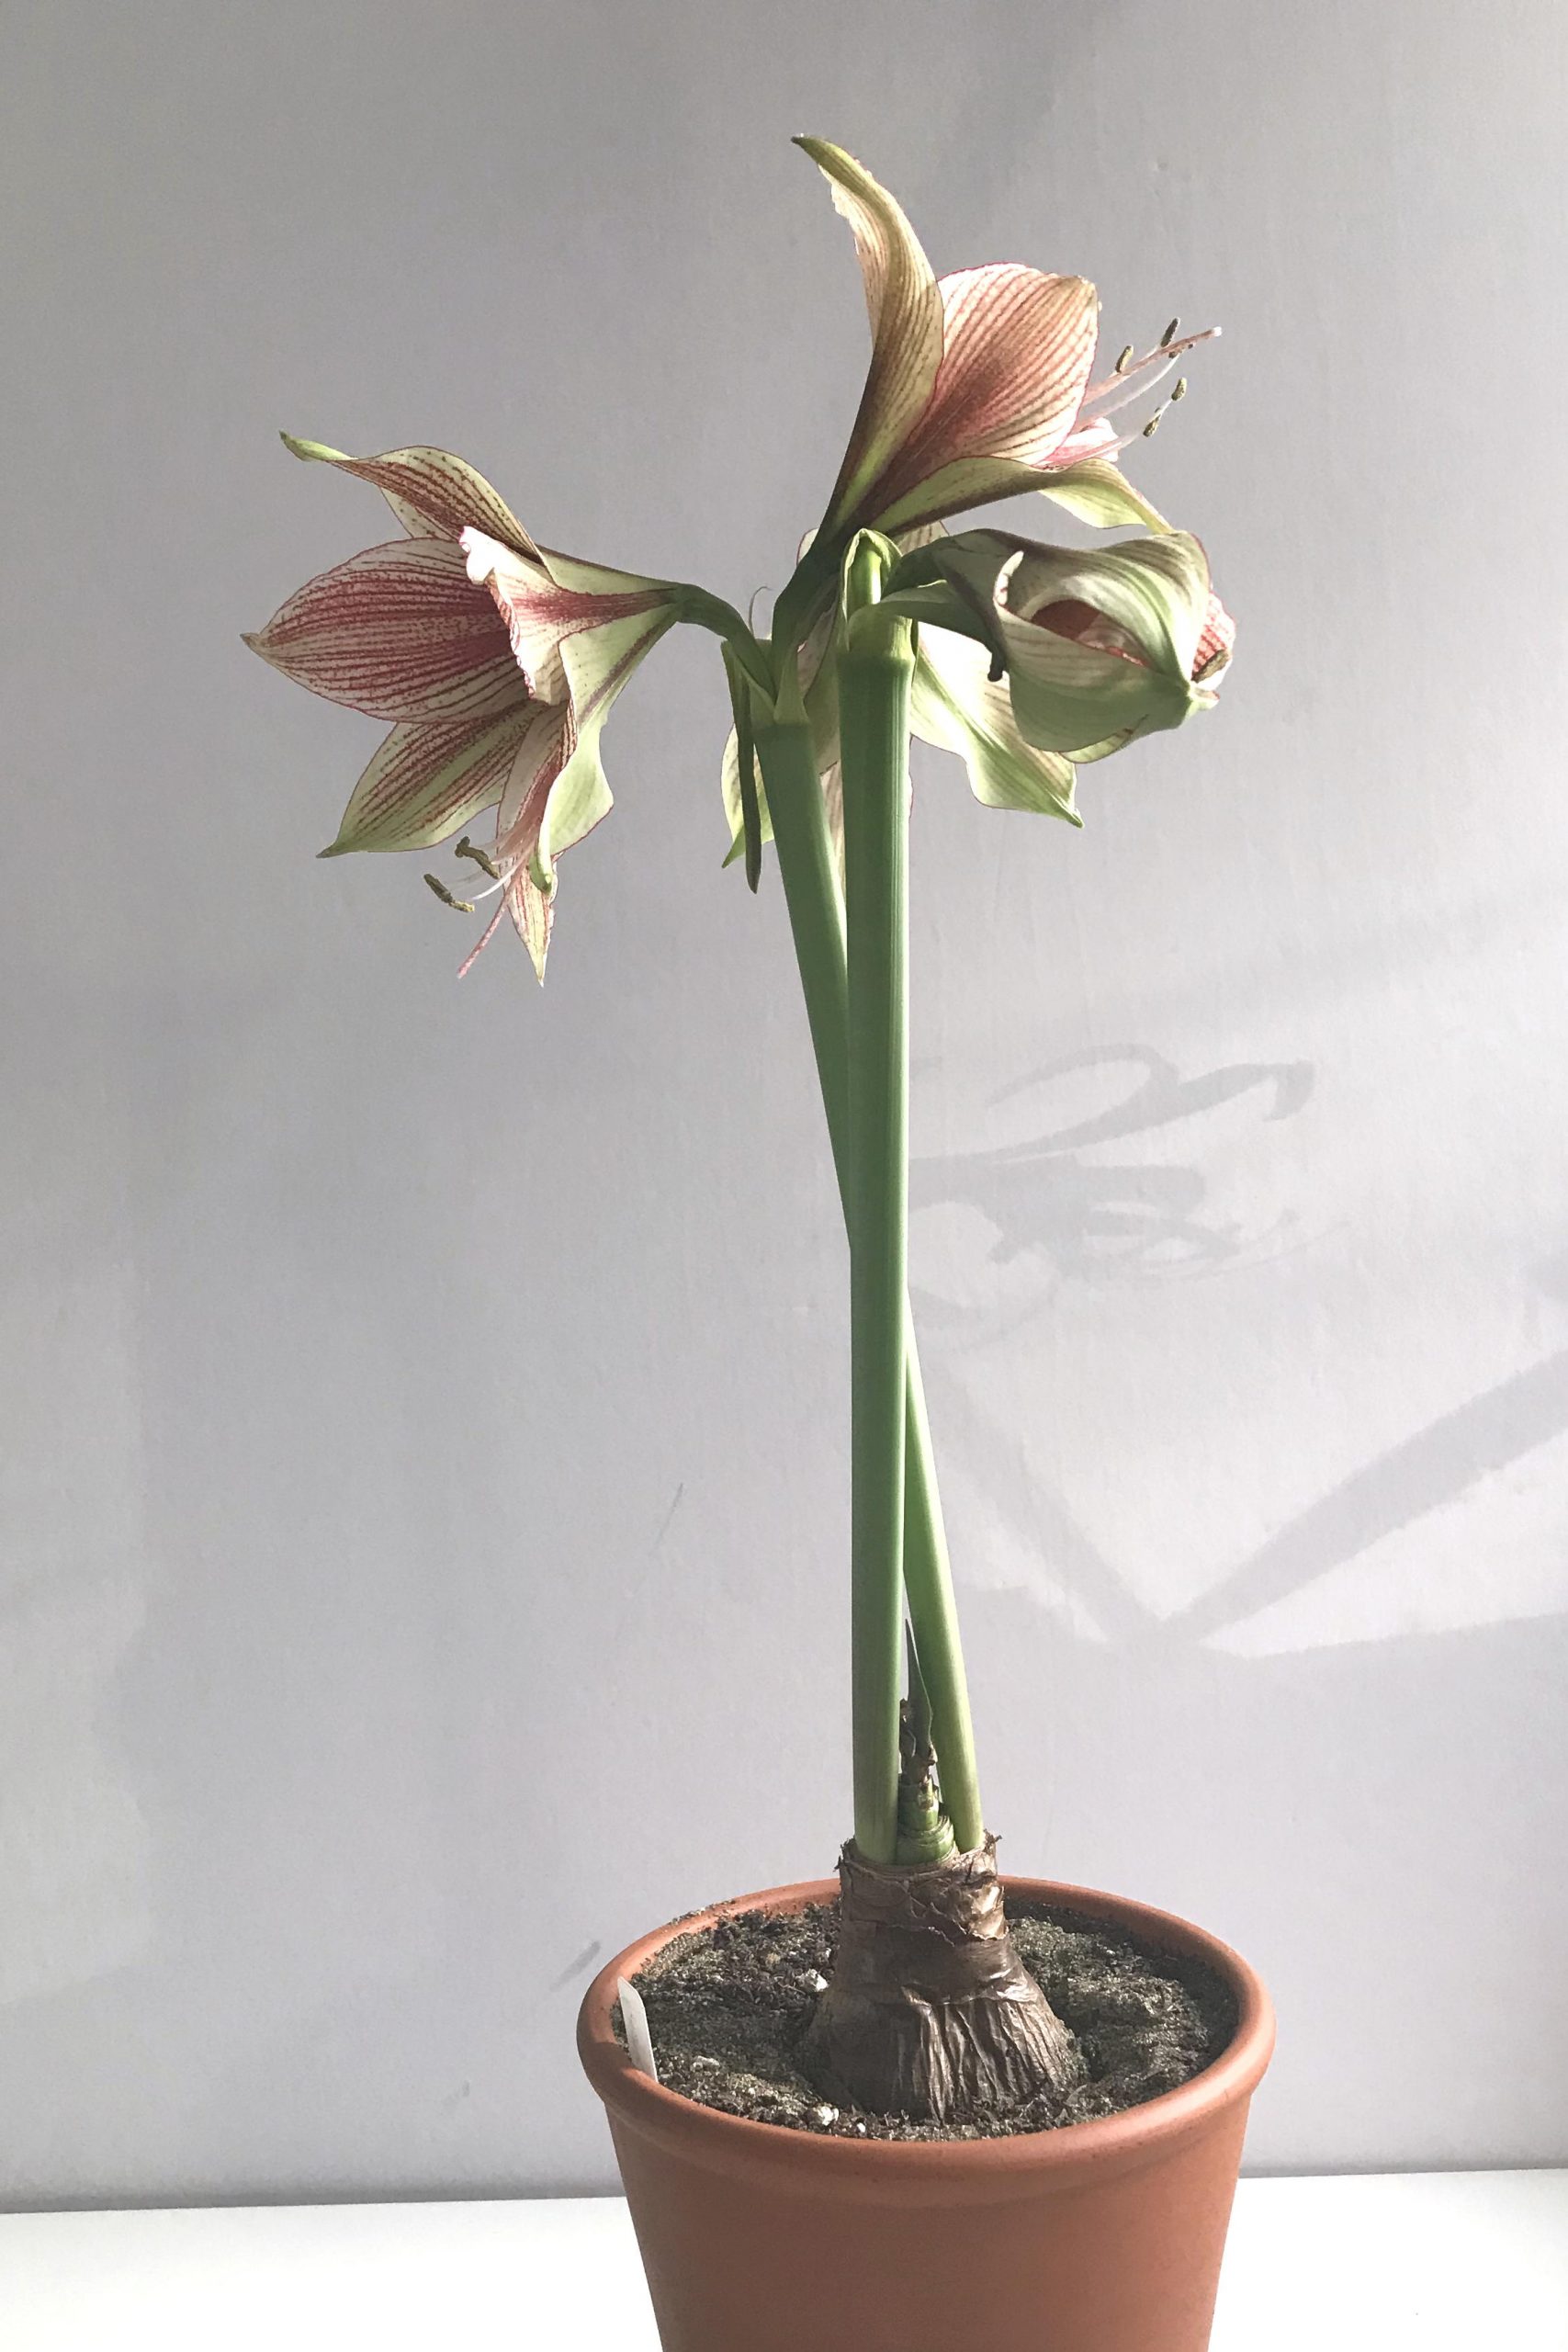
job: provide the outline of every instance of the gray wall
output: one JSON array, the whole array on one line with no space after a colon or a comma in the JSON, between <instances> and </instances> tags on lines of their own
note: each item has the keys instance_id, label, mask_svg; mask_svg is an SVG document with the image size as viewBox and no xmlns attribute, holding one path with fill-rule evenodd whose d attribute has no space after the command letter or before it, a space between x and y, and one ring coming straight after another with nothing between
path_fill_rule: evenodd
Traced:
<instances>
[{"instance_id":1,"label":"gray wall","mask_svg":"<svg viewBox=\"0 0 1568 2352\"><path fill-rule=\"evenodd\" d=\"M573 2007L594 1957L695 1901L827 1867L846 1825L844 1269L775 878L756 904L718 864L722 685L706 639L668 644L615 715L616 817L567 863L549 988L503 943L454 986L466 929L423 891L417 861L312 862L377 729L282 684L237 643L303 577L386 533L371 492L288 460L277 425L366 450L429 436L484 465L547 540L747 594L780 579L834 469L863 365L864 319L845 231L787 132L817 128L855 145L903 196L940 266L1019 255L1096 277L1111 350L1179 310L1227 327L1138 476L1207 538L1243 638L1221 715L1085 779L1086 832L983 813L936 761L918 794L916 1267L997 1826L1010 1863L1137 1891L1214 1925L1266 1968L1284 2025L1251 2147L1260 2168L1525 2164L1562 2158L1568 1410L1562 557L1564 17L1556 5L833 5L94 6L9 8L4 35L6 480L3 1366L6 1670L0 2163L14 2202L604 2187L610 2151L570 2047Z\"/></svg>"}]
</instances>

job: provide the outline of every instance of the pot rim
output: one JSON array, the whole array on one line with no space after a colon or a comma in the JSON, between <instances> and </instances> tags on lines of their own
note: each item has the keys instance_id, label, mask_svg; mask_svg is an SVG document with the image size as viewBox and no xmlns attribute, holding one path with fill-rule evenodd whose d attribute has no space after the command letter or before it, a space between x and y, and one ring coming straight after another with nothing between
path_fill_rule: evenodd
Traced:
<instances>
[{"instance_id":1,"label":"pot rim","mask_svg":"<svg viewBox=\"0 0 1568 2352\"><path fill-rule=\"evenodd\" d=\"M852 2185L916 2195L937 2185L990 2196L1012 2187L1080 2187L1088 2176L1131 2169L1155 2159L1174 2141L1197 2135L1249 2099L1272 2053L1276 2029L1269 1997L1258 1973L1229 1946L1188 1920L1126 1897L1066 1883L1009 1874L1002 1879L1008 1896L1048 1905L1122 1928L1151 1948L1199 1957L1229 1984L1237 2004L1236 2029L1223 2052L1187 2083L1113 2116L1001 2138L915 2142L843 2139L730 2115L695 2102L641 2074L615 2037L611 2022L618 1978L633 1975L669 1941L748 1910L794 1912L835 1897L837 1880L801 1881L706 1906L638 1939L603 1968L586 1992L578 2017L578 2049L585 2072L615 2122L691 2161L725 2172L812 2174L812 2187L826 2195Z\"/></svg>"}]
</instances>

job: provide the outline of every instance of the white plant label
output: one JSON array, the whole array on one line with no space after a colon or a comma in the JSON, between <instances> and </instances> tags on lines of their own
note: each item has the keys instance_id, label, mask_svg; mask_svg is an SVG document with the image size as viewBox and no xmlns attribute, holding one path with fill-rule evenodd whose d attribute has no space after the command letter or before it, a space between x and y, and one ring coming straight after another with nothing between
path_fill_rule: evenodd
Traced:
<instances>
[{"instance_id":1,"label":"white plant label","mask_svg":"<svg viewBox=\"0 0 1568 2352\"><path fill-rule=\"evenodd\" d=\"M659 2078L645 2005L639 1993L628 1979L617 1979L617 1990L626 2038L628 2052L635 2065L657 2084Z\"/></svg>"}]
</instances>

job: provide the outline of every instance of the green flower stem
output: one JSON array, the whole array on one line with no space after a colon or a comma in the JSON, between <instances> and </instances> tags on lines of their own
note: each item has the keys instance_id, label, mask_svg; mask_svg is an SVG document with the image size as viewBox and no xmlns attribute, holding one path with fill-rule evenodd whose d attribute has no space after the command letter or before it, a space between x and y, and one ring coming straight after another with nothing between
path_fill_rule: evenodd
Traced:
<instances>
[{"instance_id":1,"label":"green flower stem","mask_svg":"<svg viewBox=\"0 0 1568 2352\"><path fill-rule=\"evenodd\" d=\"M809 729L803 723L760 727L756 738L840 1189L847 1205L847 985L843 920L833 851ZM906 1304L906 1399L904 1577L920 1665L930 1696L944 1804L960 1849L976 1850L985 1836L966 1679L931 1441L912 1321Z\"/></svg>"},{"instance_id":2,"label":"green flower stem","mask_svg":"<svg viewBox=\"0 0 1568 2352\"><path fill-rule=\"evenodd\" d=\"M971 1852L982 1846L986 1833L980 1800L970 1702L926 1401L911 1314L905 1296L906 1409L904 1573L919 1666L928 1694L943 1802L959 1851Z\"/></svg>"},{"instance_id":3,"label":"green flower stem","mask_svg":"<svg viewBox=\"0 0 1568 2352\"><path fill-rule=\"evenodd\" d=\"M852 1651L855 1841L863 1860L890 1864L897 1856L902 1667L908 1183L908 1072L907 755L912 659L908 624L893 621L845 648L840 679L844 812L848 1006L847 1135L850 1185L852 1460Z\"/></svg>"}]
</instances>

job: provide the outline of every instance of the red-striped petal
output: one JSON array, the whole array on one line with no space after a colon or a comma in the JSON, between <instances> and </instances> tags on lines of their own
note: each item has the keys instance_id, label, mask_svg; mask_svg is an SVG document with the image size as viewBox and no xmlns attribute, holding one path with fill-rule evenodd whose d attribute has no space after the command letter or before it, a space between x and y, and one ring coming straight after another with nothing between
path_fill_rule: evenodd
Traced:
<instances>
[{"instance_id":1,"label":"red-striped petal","mask_svg":"<svg viewBox=\"0 0 1568 2352\"><path fill-rule=\"evenodd\" d=\"M496 491L479 472L451 453L428 446L414 446L361 458L285 434L285 446L302 459L325 461L380 490L397 518L412 536L430 535L457 540L465 527L475 527L523 551L535 552L532 540Z\"/></svg>"},{"instance_id":2,"label":"red-striped petal","mask_svg":"<svg viewBox=\"0 0 1568 2352\"><path fill-rule=\"evenodd\" d=\"M491 721L405 723L392 729L364 771L347 805L336 839L326 854L427 847L468 823L501 798L532 715L525 707Z\"/></svg>"},{"instance_id":3,"label":"red-striped petal","mask_svg":"<svg viewBox=\"0 0 1568 2352\"><path fill-rule=\"evenodd\" d=\"M553 927L557 858L586 835L609 811L611 797L598 763L596 724L580 737L569 708L552 707L547 717L543 714L519 748L498 815L495 857L504 875L504 902L542 982Z\"/></svg>"},{"instance_id":4,"label":"red-striped petal","mask_svg":"<svg viewBox=\"0 0 1568 2352\"><path fill-rule=\"evenodd\" d=\"M837 528L853 518L866 489L879 477L925 407L937 378L942 352L942 303L930 263L899 205L852 156L828 141L804 138L796 141L829 178L835 208L852 225L873 333L873 356L845 456L829 503L827 527Z\"/></svg>"},{"instance_id":5,"label":"red-striped petal","mask_svg":"<svg viewBox=\"0 0 1568 2352\"><path fill-rule=\"evenodd\" d=\"M469 578L487 592L508 631L514 658L539 696L552 702L571 698L580 725L618 689L632 666L670 624L673 610L670 585L551 554L531 560L471 530L462 535ZM592 631L596 643L563 658L563 648ZM566 584L549 567L576 574L579 584Z\"/></svg>"},{"instance_id":6,"label":"red-striped petal","mask_svg":"<svg viewBox=\"0 0 1568 2352\"><path fill-rule=\"evenodd\" d=\"M504 876L501 909L459 969L461 978L491 940L502 913L510 917L528 954L542 984L555 918L556 861L609 813L612 799L599 766L592 736L579 743L568 710L541 705L533 726L517 750L498 815L495 859Z\"/></svg>"},{"instance_id":7,"label":"red-striped petal","mask_svg":"<svg viewBox=\"0 0 1568 2352\"><path fill-rule=\"evenodd\" d=\"M244 640L274 666L317 694L375 716L392 719L482 718L525 699L528 686L518 672L506 628L490 597L470 581L461 547L446 539L424 536L367 550L309 582L288 600L263 629Z\"/></svg>"},{"instance_id":8,"label":"red-striped petal","mask_svg":"<svg viewBox=\"0 0 1568 2352\"><path fill-rule=\"evenodd\" d=\"M1098 308L1096 291L1085 278L1050 276L1019 265L994 265L953 274L941 281L944 322L944 353L930 401L866 501L867 511L882 528L901 531L1017 488L1034 471L1045 469L1074 429L1092 364Z\"/></svg>"},{"instance_id":9,"label":"red-striped petal","mask_svg":"<svg viewBox=\"0 0 1568 2352\"><path fill-rule=\"evenodd\" d=\"M494 858L505 873L528 864L536 854L550 789L571 753L576 740L570 707L563 704L536 704L529 725L515 748L498 811Z\"/></svg>"},{"instance_id":10,"label":"red-striped petal","mask_svg":"<svg viewBox=\"0 0 1568 2352\"><path fill-rule=\"evenodd\" d=\"M1206 614L1195 653L1192 674L1194 682L1213 685L1231 660L1235 638L1235 623L1217 596L1211 590Z\"/></svg>"}]
</instances>

